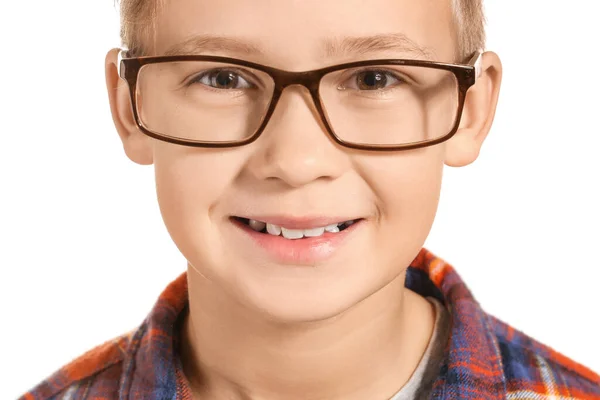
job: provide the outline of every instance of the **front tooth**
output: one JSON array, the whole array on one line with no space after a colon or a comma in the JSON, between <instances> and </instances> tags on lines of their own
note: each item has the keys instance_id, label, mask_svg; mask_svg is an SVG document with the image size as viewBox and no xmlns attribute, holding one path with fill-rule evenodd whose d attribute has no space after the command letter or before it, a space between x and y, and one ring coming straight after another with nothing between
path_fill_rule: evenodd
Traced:
<instances>
[{"instance_id":1,"label":"front tooth","mask_svg":"<svg viewBox=\"0 0 600 400\"><path fill-rule=\"evenodd\" d=\"M337 224L332 224L325 227L324 230L328 232L335 233L339 232L339 228Z\"/></svg>"},{"instance_id":2,"label":"front tooth","mask_svg":"<svg viewBox=\"0 0 600 400\"><path fill-rule=\"evenodd\" d=\"M300 239L304 237L304 230L287 229L282 227L281 230L282 233L284 238L289 239Z\"/></svg>"},{"instance_id":3,"label":"front tooth","mask_svg":"<svg viewBox=\"0 0 600 400\"><path fill-rule=\"evenodd\" d=\"M317 228L307 229L303 230L304 236L309 237L316 237L320 236L324 233L325 229L324 227L321 227Z\"/></svg>"},{"instance_id":4,"label":"front tooth","mask_svg":"<svg viewBox=\"0 0 600 400\"><path fill-rule=\"evenodd\" d=\"M249 221L249 226L254 230L258 232L259 232L265 229L266 224L263 222L251 219Z\"/></svg>"},{"instance_id":5,"label":"front tooth","mask_svg":"<svg viewBox=\"0 0 600 400\"><path fill-rule=\"evenodd\" d=\"M281 234L281 227L268 223L266 225L267 231L269 234L277 236Z\"/></svg>"}]
</instances>

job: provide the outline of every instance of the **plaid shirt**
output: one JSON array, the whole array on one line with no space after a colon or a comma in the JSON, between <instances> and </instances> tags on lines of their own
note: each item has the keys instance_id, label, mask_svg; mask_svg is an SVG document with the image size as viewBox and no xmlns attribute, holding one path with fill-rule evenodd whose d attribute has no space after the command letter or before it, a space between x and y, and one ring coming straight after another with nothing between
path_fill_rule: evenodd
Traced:
<instances>
[{"instance_id":1,"label":"plaid shirt","mask_svg":"<svg viewBox=\"0 0 600 400\"><path fill-rule=\"evenodd\" d=\"M446 306L451 316L451 333L445 349L445 354L431 393L433 399L600 399L600 376L548 347L539 343L483 311L453 267L423 248L407 270L406 287L424 296L435 296ZM135 399L177 400L192 399L177 353L178 322L187 305L187 282L185 273L167 287L148 316L139 328L93 349L64 367L21 398L25 400L58 399Z\"/></svg>"}]
</instances>

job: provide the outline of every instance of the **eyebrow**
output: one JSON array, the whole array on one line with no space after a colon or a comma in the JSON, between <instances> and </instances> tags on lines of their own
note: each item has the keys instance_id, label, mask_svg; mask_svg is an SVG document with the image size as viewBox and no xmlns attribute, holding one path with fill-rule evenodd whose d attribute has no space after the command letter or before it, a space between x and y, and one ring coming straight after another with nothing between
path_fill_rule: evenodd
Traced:
<instances>
[{"instance_id":1,"label":"eyebrow","mask_svg":"<svg viewBox=\"0 0 600 400\"><path fill-rule=\"evenodd\" d=\"M413 54L424 59L435 60L435 52L431 49L420 45L402 33L392 33L361 37L327 38L322 45L323 55L328 58L351 56L361 56L386 51L395 51ZM261 55L265 54L258 44L250 42L244 39L215 35L196 35L170 47L164 54L168 56L175 55L190 55L222 51L246 55Z\"/></svg>"},{"instance_id":2,"label":"eyebrow","mask_svg":"<svg viewBox=\"0 0 600 400\"><path fill-rule=\"evenodd\" d=\"M400 33L394 33L390 34L382 34L364 37L348 37L341 39L329 39L324 42L324 52L327 57L332 57L352 55L366 55L379 52L388 51L397 51L405 53L411 53L429 60L435 60L435 53L432 49L420 45L404 34Z\"/></svg>"},{"instance_id":3,"label":"eyebrow","mask_svg":"<svg viewBox=\"0 0 600 400\"><path fill-rule=\"evenodd\" d=\"M169 48L164 54L168 56L175 55L190 55L199 54L204 52L217 51L225 51L250 55L262 55L263 52L258 45L231 37L212 35L198 35L190 38Z\"/></svg>"}]
</instances>

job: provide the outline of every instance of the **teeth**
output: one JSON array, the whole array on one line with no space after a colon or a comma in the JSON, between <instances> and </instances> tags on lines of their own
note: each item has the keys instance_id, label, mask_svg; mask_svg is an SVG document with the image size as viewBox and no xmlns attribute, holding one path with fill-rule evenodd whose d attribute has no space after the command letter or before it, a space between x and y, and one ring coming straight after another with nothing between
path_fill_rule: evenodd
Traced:
<instances>
[{"instance_id":1,"label":"teeth","mask_svg":"<svg viewBox=\"0 0 600 400\"><path fill-rule=\"evenodd\" d=\"M340 228L348 227L354 224L354 220L347 221L336 224L331 224L326 226L307 229L290 229L252 219L248 219L248 224L254 231L261 232L266 229L267 233L276 236L282 236L287 239L300 239L304 237L318 237L327 232L330 233L336 233L340 232Z\"/></svg>"},{"instance_id":2,"label":"teeth","mask_svg":"<svg viewBox=\"0 0 600 400\"><path fill-rule=\"evenodd\" d=\"M304 237L304 230L287 229L282 227L281 226L281 231L283 236L287 239L300 239Z\"/></svg>"},{"instance_id":3,"label":"teeth","mask_svg":"<svg viewBox=\"0 0 600 400\"><path fill-rule=\"evenodd\" d=\"M258 232L259 232L265 229L266 224L263 222L255 220L250 219L249 222L249 226L254 230Z\"/></svg>"},{"instance_id":4,"label":"teeth","mask_svg":"<svg viewBox=\"0 0 600 400\"><path fill-rule=\"evenodd\" d=\"M338 224L332 224L325 227L324 230L328 232L335 233L339 232L339 229Z\"/></svg>"},{"instance_id":5,"label":"teeth","mask_svg":"<svg viewBox=\"0 0 600 400\"><path fill-rule=\"evenodd\" d=\"M304 236L309 237L316 237L320 236L324 233L325 229L326 228L321 227L319 228L307 229L303 230L303 232Z\"/></svg>"},{"instance_id":6,"label":"teeth","mask_svg":"<svg viewBox=\"0 0 600 400\"><path fill-rule=\"evenodd\" d=\"M282 230L279 226L268 223L266 225L267 231L269 234L277 236L280 235Z\"/></svg>"}]
</instances>

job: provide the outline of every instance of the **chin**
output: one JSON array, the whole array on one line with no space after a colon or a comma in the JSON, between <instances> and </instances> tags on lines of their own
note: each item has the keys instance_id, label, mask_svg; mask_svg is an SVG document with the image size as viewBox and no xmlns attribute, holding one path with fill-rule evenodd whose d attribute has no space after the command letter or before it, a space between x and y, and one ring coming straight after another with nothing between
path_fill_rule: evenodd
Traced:
<instances>
[{"instance_id":1,"label":"chin","mask_svg":"<svg viewBox=\"0 0 600 400\"><path fill-rule=\"evenodd\" d=\"M378 289L377 285L366 285L366 279L351 279L347 276L343 279L337 279L330 281L323 279L313 282L277 282L267 281L257 285L249 284L236 292L246 298L241 301L247 306L251 308L259 315L269 321L284 324L292 324L316 322L322 321L336 317L359 303Z\"/></svg>"}]
</instances>

